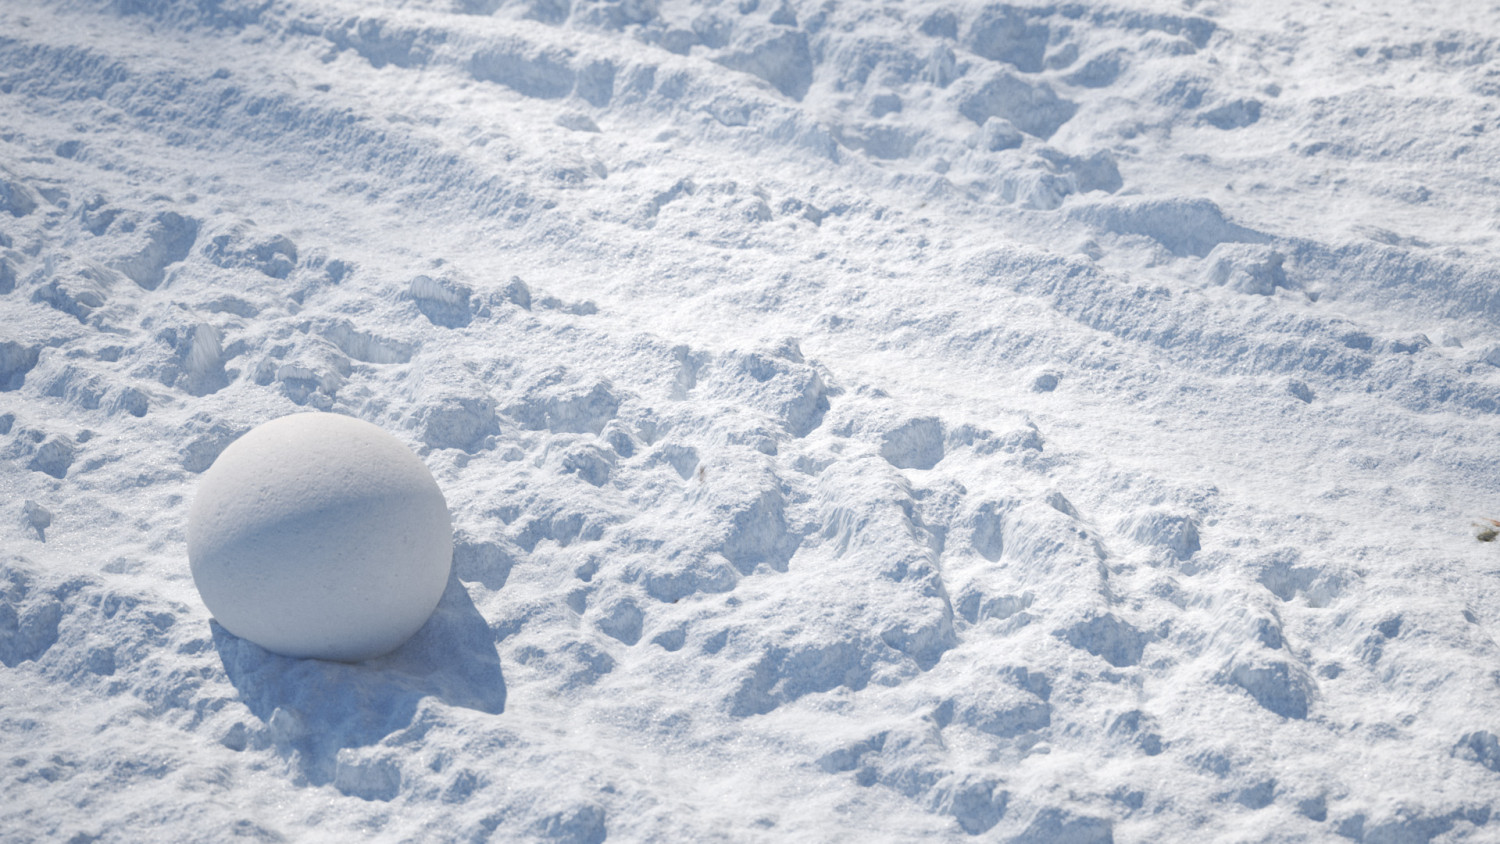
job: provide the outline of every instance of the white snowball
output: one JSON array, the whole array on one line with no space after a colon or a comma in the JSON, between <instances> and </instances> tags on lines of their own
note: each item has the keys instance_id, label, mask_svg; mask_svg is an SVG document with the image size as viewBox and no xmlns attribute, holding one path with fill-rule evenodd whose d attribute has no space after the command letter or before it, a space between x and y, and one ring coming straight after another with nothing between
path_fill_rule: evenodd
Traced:
<instances>
[{"instance_id":1,"label":"white snowball","mask_svg":"<svg viewBox=\"0 0 1500 844\"><path fill-rule=\"evenodd\" d=\"M369 423L330 413L301 413L264 423L228 446L203 477L189 515L188 554L195 583L209 612L231 633L286 656L358 661L387 653L400 646L428 620L445 588L452 557L452 524L443 495L425 464L392 435Z\"/></svg>"}]
</instances>

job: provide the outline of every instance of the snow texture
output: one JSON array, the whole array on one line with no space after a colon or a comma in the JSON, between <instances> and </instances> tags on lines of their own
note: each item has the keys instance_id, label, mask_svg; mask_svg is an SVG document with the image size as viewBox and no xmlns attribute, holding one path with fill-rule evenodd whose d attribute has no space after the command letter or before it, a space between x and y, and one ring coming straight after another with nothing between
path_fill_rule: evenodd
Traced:
<instances>
[{"instance_id":1,"label":"snow texture","mask_svg":"<svg viewBox=\"0 0 1500 844\"><path fill-rule=\"evenodd\" d=\"M385 655L407 641L430 618L447 582L453 553L452 526L445 499L427 467L398 440L372 424L344 416L314 412L293 414L262 424L228 446L199 481L188 516L187 549L194 583L216 622L234 634L282 656L357 661Z\"/></svg>"},{"instance_id":2,"label":"snow texture","mask_svg":"<svg viewBox=\"0 0 1500 844\"><path fill-rule=\"evenodd\" d=\"M1468 0L1285 0L4 0L0 29L0 840L9 841L266 840L507 841L1485 842L1500 836L1500 545L1500 416L1500 10ZM279 656L200 602L189 567L192 502L247 431L284 415L360 420L390 433L440 485L452 518L451 571L422 587L431 616L402 647L359 664Z\"/></svg>"}]
</instances>

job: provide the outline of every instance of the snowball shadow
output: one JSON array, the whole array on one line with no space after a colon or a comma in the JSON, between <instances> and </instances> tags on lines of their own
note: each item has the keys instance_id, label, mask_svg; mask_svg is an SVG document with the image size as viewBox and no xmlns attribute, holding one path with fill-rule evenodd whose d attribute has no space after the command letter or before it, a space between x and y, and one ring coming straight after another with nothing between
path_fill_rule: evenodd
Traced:
<instances>
[{"instance_id":1,"label":"snowball shadow","mask_svg":"<svg viewBox=\"0 0 1500 844\"><path fill-rule=\"evenodd\" d=\"M233 634L211 620L212 639L229 679L252 714L265 725L266 741L284 751L296 751L302 773L312 785L324 785L333 779L340 749L373 745L413 723L421 699L431 696L449 705L497 715L504 711L506 690L493 633L455 574L451 572L442 597L431 618L410 640L389 655L355 664L279 656Z\"/></svg>"}]
</instances>

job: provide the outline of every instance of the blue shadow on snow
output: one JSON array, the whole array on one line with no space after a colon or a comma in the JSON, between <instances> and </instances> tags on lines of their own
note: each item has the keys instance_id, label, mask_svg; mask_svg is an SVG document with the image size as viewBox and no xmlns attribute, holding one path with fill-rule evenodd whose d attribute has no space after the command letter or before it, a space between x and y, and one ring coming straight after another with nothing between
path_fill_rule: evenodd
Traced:
<instances>
[{"instance_id":1,"label":"blue shadow on snow","mask_svg":"<svg viewBox=\"0 0 1500 844\"><path fill-rule=\"evenodd\" d=\"M268 741L283 749L299 751L301 771L312 785L333 781L339 749L374 745L401 729L411 726L421 699L431 696L449 705L498 715L505 709L506 689L493 633L455 573L451 575L433 616L406 644L387 656L353 664L279 656L236 636L211 620L212 638L228 678L252 713L265 725Z\"/></svg>"}]
</instances>

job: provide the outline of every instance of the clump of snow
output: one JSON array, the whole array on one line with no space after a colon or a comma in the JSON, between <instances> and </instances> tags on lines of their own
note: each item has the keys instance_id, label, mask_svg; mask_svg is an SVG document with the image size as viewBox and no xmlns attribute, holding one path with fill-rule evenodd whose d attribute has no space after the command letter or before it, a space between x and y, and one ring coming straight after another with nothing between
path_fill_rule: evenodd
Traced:
<instances>
[{"instance_id":1,"label":"clump of snow","mask_svg":"<svg viewBox=\"0 0 1500 844\"><path fill-rule=\"evenodd\" d=\"M1284 256L1279 252L1265 245L1232 243L1219 243L1207 257L1208 267L1204 275L1211 284L1228 287L1239 292L1260 295L1272 295L1276 289L1290 286L1283 267Z\"/></svg>"},{"instance_id":2,"label":"clump of snow","mask_svg":"<svg viewBox=\"0 0 1500 844\"><path fill-rule=\"evenodd\" d=\"M447 583L452 555L452 526L443 495L425 465L397 439L373 424L335 414L307 413L283 417L257 427L225 449L202 478L188 520L188 551L193 577L205 604L224 628L271 651L290 656L356 661L388 653L409 639L430 617Z\"/></svg>"}]
</instances>

